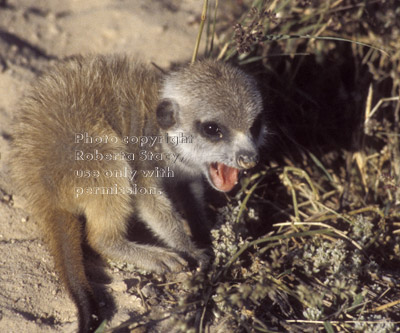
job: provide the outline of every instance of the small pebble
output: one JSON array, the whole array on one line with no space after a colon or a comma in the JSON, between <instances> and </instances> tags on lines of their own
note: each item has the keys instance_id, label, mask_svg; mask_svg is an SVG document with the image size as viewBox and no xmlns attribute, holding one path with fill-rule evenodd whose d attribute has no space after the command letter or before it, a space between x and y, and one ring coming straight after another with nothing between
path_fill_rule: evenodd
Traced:
<instances>
[{"instance_id":1,"label":"small pebble","mask_svg":"<svg viewBox=\"0 0 400 333\"><path fill-rule=\"evenodd\" d=\"M141 291L144 297L149 298L150 296L154 296L156 293L156 291L153 284L151 283L147 283L141 290Z\"/></svg>"},{"instance_id":2,"label":"small pebble","mask_svg":"<svg viewBox=\"0 0 400 333\"><path fill-rule=\"evenodd\" d=\"M2 199L3 201L7 203L11 201L11 196L9 195L4 195Z\"/></svg>"},{"instance_id":3,"label":"small pebble","mask_svg":"<svg viewBox=\"0 0 400 333\"><path fill-rule=\"evenodd\" d=\"M127 290L127 286L125 282L123 281L116 281L112 283L111 282L110 288L111 286L111 289L117 292L126 292Z\"/></svg>"}]
</instances>

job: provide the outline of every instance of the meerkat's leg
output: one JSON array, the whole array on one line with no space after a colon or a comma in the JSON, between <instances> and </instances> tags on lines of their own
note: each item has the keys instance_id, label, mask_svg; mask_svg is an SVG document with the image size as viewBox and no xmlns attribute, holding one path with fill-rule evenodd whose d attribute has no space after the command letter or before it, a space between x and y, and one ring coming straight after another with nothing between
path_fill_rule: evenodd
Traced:
<instances>
[{"instance_id":1,"label":"meerkat's leg","mask_svg":"<svg viewBox=\"0 0 400 333\"><path fill-rule=\"evenodd\" d=\"M88 240L91 246L102 255L110 259L117 261L131 263L137 267L148 271L152 271L158 273L162 273L181 270L188 263L176 253L164 248L136 243L128 241L125 237L125 231L122 233L113 233L106 225L117 224L119 221L113 215L111 210L110 214L105 214L100 217L95 214L88 214ZM93 228L90 226L95 218L94 226L97 230L102 229L99 234L92 232ZM105 226L104 228L98 226L101 224Z\"/></svg>"},{"instance_id":2,"label":"meerkat's leg","mask_svg":"<svg viewBox=\"0 0 400 333\"><path fill-rule=\"evenodd\" d=\"M45 215L41 219L44 224L45 233L50 250L54 257L56 268L59 272L60 276L77 307L79 316L79 332L93 332L98 326L102 320L100 316L97 304L91 287L86 277L81 243L83 236L83 230L79 217L63 210L54 210L50 206Z\"/></svg>"},{"instance_id":3,"label":"meerkat's leg","mask_svg":"<svg viewBox=\"0 0 400 333\"><path fill-rule=\"evenodd\" d=\"M113 260L131 263L140 268L160 273L171 271L177 271L183 268L188 263L176 253L164 248L130 242L126 237L128 222L132 212L132 199L127 193L101 195L100 197L93 195L85 198L85 214L87 221L87 238L91 246L102 255ZM130 186L128 180L119 178L118 183L119 188Z\"/></svg>"},{"instance_id":4,"label":"meerkat's leg","mask_svg":"<svg viewBox=\"0 0 400 333\"><path fill-rule=\"evenodd\" d=\"M178 208L178 210L184 214L184 218L188 220L190 224L191 233L196 241L203 245L208 245L210 241L210 236L211 224L207 217L204 200L204 181L200 178L195 178L188 182L178 182L172 178L166 183L168 190L169 188L168 196Z\"/></svg>"},{"instance_id":5,"label":"meerkat's leg","mask_svg":"<svg viewBox=\"0 0 400 333\"><path fill-rule=\"evenodd\" d=\"M208 258L205 254L203 250L197 248L191 239L189 227L187 222L179 213L175 208L173 204L166 194L160 193L156 195L146 196L140 197L136 205L140 217L164 242L172 248L196 260L201 264L205 262Z\"/></svg>"}]
</instances>

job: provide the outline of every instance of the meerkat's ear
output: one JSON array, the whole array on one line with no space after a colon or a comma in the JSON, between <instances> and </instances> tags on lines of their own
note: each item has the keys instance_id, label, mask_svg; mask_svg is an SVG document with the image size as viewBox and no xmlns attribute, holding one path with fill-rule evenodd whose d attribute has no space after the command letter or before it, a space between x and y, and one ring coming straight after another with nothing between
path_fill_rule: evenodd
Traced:
<instances>
[{"instance_id":1,"label":"meerkat's ear","mask_svg":"<svg viewBox=\"0 0 400 333\"><path fill-rule=\"evenodd\" d=\"M159 126L163 129L167 129L171 127L176 124L177 120L177 115L179 111L179 105L174 100L167 98L165 98L160 102L157 108L156 113L157 119Z\"/></svg>"}]
</instances>

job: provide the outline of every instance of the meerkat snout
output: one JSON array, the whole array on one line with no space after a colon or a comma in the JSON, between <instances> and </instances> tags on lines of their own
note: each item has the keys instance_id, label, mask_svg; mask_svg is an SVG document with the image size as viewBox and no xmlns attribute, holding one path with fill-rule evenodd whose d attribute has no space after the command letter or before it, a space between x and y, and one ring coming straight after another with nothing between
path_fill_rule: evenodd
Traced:
<instances>
[{"instance_id":1,"label":"meerkat snout","mask_svg":"<svg viewBox=\"0 0 400 333\"><path fill-rule=\"evenodd\" d=\"M237 153L237 164L241 167L245 169L249 169L255 167L259 161L259 157L258 152L254 151L244 150L242 150Z\"/></svg>"}]
</instances>

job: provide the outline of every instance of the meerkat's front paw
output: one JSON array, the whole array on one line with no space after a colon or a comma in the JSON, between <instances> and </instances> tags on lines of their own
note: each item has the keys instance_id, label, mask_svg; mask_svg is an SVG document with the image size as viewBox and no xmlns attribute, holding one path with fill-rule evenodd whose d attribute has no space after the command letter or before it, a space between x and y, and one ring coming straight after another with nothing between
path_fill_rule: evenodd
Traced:
<instances>
[{"instance_id":1,"label":"meerkat's front paw","mask_svg":"<svg viewBox=\"0 0 400 333\"><path fill-rule=\"evenodd\" d=\"M206 267L210 264L210 260L212 257L212 255L211 250L207 249L202 249L201 251L200 249L197 255L198 256L197 260L200 268L202 269Z\"/></svg>"},{"instance_id":2,"label":"meerkat's front paw","mask_svg":"<svg viewBox=\"0 0 400 333\"><path fill-rule=\"evenodd\" d=\"M195 262L196 266L200 267L200 269L207 267L210 262L212 255L210 251L206 249L202 249L196 248L195 249L191 249L191 252L187 254L191 257L189 258L193 259Z\"/></svg>"},{"instance_id":3,"label":"meerkat's front paw","mask_svg":"<svg viewBox=\"0 0 400 333\"><path fill-rule=\"evenodd\" d=\"M189 265L188 261L183 258L178 254L174 252L165 250L161 253L154 255L144 268L148 270L154 271L155 273L162 274L181 271L188 267Z\"/></svg>"}]
</instances>

